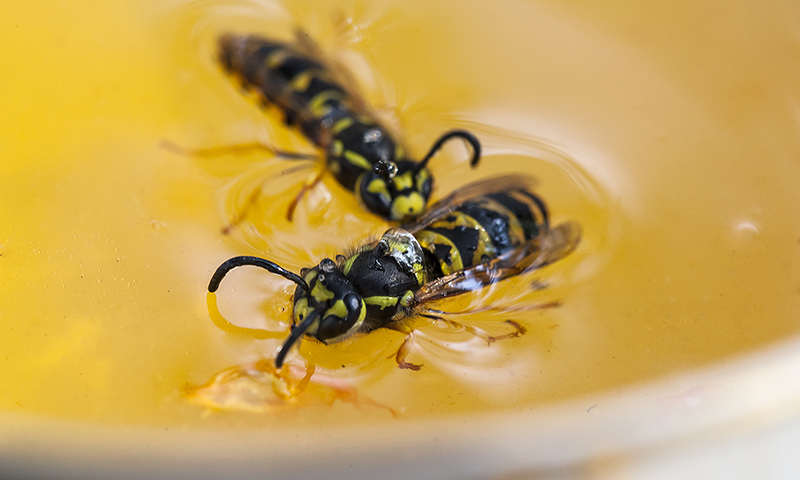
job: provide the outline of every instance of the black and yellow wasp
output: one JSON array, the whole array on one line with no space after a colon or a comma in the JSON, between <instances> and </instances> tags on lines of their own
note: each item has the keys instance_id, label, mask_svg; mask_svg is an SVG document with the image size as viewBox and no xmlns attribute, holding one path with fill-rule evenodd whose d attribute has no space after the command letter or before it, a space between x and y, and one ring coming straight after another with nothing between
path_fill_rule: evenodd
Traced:
<instances>
[{"instance_id":1,"label":"black and yellow wasp","mask_svg":"<svg viewBox=\"0 0 800 480\"><path fill-rule=\"evenodd\" d=\"M421 215L426 208L433 186L433 179L427 167L428 162L447 141L459 137L470 144L472 149L471 166L476 166L481 154L481 145L474 135L464 130L453 130L441 135L421 161L413 160L402 146L367 107L353 89L355 83L348 72L332 61L327 61L307 34L298 31L296 43L280 42L257 36L228 34L219 38L219 59L225 71L234 76L244 89L253 93L264 106L273 105L282 111L287 125L294 125L315 145L323 150L327 168L342 186L355 193L366 209L386 219L397 222L409 221ZM315 156L270 149L280 157L314 160ZM293 209L300 197L321 179L322 173L313 182L304 186L290 207L288 216L291 221Z\"/></svg>"},{"instance_id":2,"label":"black and yellow wasp","mask_svg":"<svg viewBox=\"0 0 800 480\"><path fill-rule=\"evenodd\" d=\"M531 192L525 178L509 176L480 181L465 187L433 205L430 210L413 223L386 231L378 241L365 244L349 254L323 259L316 267L302 269L299 275L288 271L273 262L259 257L245 256L234 257L220 265L211 278L209 292L216 292L222 280L231 269L245 265L258 266L296 283L291 332L276 356L276 367L281 367L291 347L305 336L329 345L381 328L395 329L408 335L395 356L401 368L419 369L418 365L406 362L405 358L414 342L412 320L416 315L429 316L422 307L429 302L478 289L501 280L554 262L574 250L580 238L580 227L571 221L551 228L547 208L542 199ZM518 330L512 337L524 331L518 324Z\"/></svg>"}]
</instances>

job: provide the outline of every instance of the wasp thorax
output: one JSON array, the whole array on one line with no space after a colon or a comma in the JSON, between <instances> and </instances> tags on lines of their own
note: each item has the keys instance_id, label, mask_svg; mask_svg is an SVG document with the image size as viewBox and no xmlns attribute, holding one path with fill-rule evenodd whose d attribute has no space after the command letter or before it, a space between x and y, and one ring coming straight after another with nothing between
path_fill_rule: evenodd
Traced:
<instances>
[{"instance_id":1,"label":"wasp thorax","mask_svg":"<svg viewBox=\"0 0 800 480\"><path fill-rule=\"evenodd\" d=\"M361 297L354 287L332 260L324 259L320 264L307 272L304 277L310 288L308 292L301 288L296 289L293 316L294 324L298 325L311 316L316 317L305 332L306 336L312 337L326 344L339 342L353 335L362 326L366 313L366 308Z\"/></svg>"}]
</instances>

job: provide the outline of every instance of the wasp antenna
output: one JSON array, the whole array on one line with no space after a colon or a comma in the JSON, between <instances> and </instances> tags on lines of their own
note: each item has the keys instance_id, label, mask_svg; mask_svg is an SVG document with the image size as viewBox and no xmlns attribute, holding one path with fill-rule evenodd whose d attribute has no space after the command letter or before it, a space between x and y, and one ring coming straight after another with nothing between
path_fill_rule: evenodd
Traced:
<instances>
[{"instance_id":1,"label":"wasp antenna","mask_svg":"<svg viewBox=\"0 0 800 480\"><path fill-rule=\"evenodd\" d=\"M297 284L310 294L310 288L303 278L294 273L289 271L270 261L259 257L251 256L237 256L226 261L219 266L213 275L209 283L208 290L213 293L217 291L222 280L229 271L237 267L249 265L264 268L270 272L281 276Z\"/></svg>"},{"instance_id":2,"label":"wasp antenna","mask_svg":"<svg viewBox=\"0 0 800 480\"><path fill-rule=\"evenodd\" d=\"M445 133L435 142L428 153L416 167L416 171L419 171L426 166L428 162L446 142L453 138L461 138L467 142L472 147L473 155L470 164L473 168L477 165L481 155L481 145L478 139L471 133L469 131L457 129Z\"/></svg>"},{"instance_id":3,"label":"wasp antenna","mask_svg":"<svg viewBox=\"0 0 800 480\"><path fill-rule=\"evenodd\" d=\"M294 344L299 342L299 341L305 333L311 326L317 318L320 312L314 310L310 313L309 313L305 320L298 325L292 327L290 335L284 342L279 351L275 359L275 364L277 369L281 368L284 362L286 356L289 352Z\"/></svg>"}]
</instances>

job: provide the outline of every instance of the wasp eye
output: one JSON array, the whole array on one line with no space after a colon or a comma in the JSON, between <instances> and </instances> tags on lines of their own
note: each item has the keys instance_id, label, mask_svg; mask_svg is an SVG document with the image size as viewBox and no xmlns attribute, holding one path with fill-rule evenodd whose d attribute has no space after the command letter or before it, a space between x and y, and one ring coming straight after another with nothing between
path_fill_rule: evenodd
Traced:
<instances>
[{"instance_id":1,"label":"wasp eye","mask_svg":"<svg viewBox=\"0 0 800 480\"><path fill-rule=\"evenodd\" d=\"M349 293L344 296L343 301L348 312L347 323L348 328L358 327L356 325L361 316L362 300L356 293Z\"/></svg>"},{"instance_id":2,"label":"wasp eye","mask_svg":"<svg viewBox=\"0 0 800 480\"><path fill-rule=\"evenodd\" d=\"M324 342L331 340L338 341L348 337L357 331L359 326L358 321L361 316L362 303L360 297L356 294L351 292L344 295L342 300L346 309L346 313L342 312L327 315L321 322L316 334L316 338Z\"/></svg>"},{"instance_id":3,"label":"wasp eye","mask_svg":"<svg viewBox=\"0 0 800 480\"><path fill-rule=\"evenodd\" d=\"M351 314L359 309L361 303L359 297L353 293L349 293L344 296L343 301L349 313Z\"/></svg>"},{"instance_id":4,"label":"wasp eye","mask_svg":"<svg viewBox=\"0 0 800 480\"><path fill-rule=\"evenodd\" d=\"M342 335L342 334L346 333L347 329L343 318L333 315L327 315L321 322L317 331L316 336L319 340L324 341L331 340Z\"/></svg>"}]
</instances>

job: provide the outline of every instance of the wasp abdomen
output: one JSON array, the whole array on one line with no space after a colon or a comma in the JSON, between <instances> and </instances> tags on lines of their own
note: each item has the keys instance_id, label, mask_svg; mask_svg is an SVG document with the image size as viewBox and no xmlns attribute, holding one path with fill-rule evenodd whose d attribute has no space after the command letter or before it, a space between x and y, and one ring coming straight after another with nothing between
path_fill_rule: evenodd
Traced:
<instances>
[{"instance_id":1,"label":"wasp abdomen","mask_svg":"<svg viewBox=\"0 0 800 480\"><path fill-rule=\"evenodd\" d=\"M293 44L275 41L257 36L228 34L219 38L220 62L226 71L237 78L245 89L256 93L263 105L274 105L281 110L287 125L296 125L309 140L324 151L327 168L346 189L356 192L364 207L374 213L399 223L418 217L425 210L431 191L433 181L426 164L448 140L462 138L472 147L473 153L470 163L474 168L481 154L480 143L474 135L464 130L452 130L444 134L435 142L426 156L419 163L406 156L406 150L369 110L358 94L349 76L335 63L321 58L319 51L304 38Z\"/></svg>"},{"instance_id":2,"label":"wasp abdomen","mask_svg":"<svg viewBox=\"0 0 800 480\"><path fill-rule=\"evenodd\" d=\"M431 223L428 227L415 235L434 265L439 265L431 272L435 275L448 275L456 271L489 261L506 253L539 234L542 230L547 228L548 216L543 202L532 193L520 189L508 192L486 195L467 202L442 219Z\"/></svg>"},{"instance_id":3,"label":"wasp abdomen","mask_svg":"<svg viewBox=\"0 0 800 480\"><path fill-rule=\"evenodd\" d=\"M339 120L353 115L349 103L350 99L345 89L331 78L324 64L300 51L292 45L273 41L261 37L226 35L220 39L220 61L226 70L239 78L243 86L258 93L263 103L273 103L283 111L287 124L296 124L311 141L324 148L329 144L330 134L326 131Z\"/></svg>"}]
</instances>

